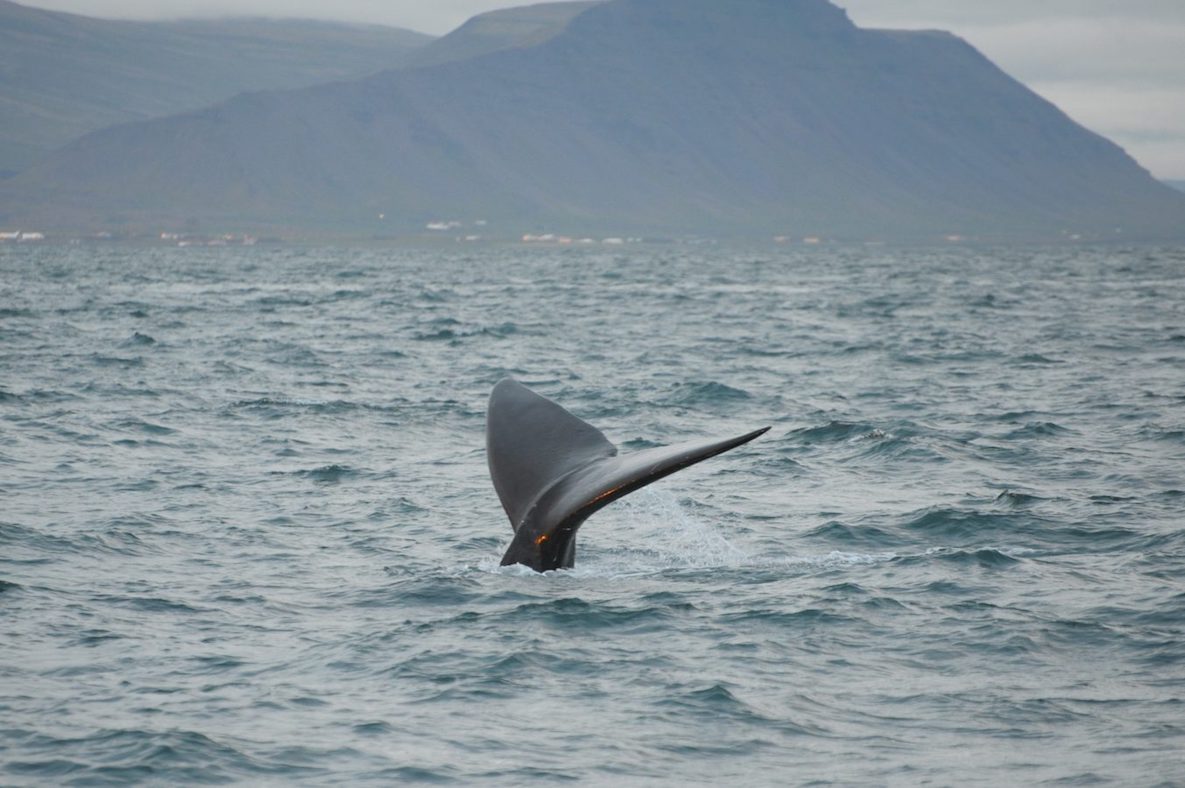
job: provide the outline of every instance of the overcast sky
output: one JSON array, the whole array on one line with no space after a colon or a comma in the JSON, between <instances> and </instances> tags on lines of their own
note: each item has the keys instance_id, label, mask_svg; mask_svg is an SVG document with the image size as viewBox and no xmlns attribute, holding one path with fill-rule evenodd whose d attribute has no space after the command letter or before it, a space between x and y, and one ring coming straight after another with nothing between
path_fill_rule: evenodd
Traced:
<instances>
[{"instance_id":1,"label":"overcast sky","mask_svg":"<svg viewBox=\"0 0 1185 788\"><path fill-rule=\"evenodd\" d=\"M953 31L972 43L1000 66L1063 109L1077 121L1117 142L1158 177L1185 179L1185 0L852 0L837 0L856 23L864 27L935 28ZM328 4L318 0L19 0L25 4L103 17L152 18L238 14L322 18L383 23L441 35L481 11L530 3L501 0L337 0Z\"/></svg>"}]
</instances>

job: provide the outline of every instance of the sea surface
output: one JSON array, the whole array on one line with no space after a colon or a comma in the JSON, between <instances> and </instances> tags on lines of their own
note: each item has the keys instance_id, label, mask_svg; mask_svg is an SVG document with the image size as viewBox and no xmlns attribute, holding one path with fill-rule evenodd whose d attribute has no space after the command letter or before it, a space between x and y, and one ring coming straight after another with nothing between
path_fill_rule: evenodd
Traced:
<instances>
[{"instance_id":1,"label":"sea surface","mask_svg":"<svg viewBox=\"0 0 1185 788\"><path fill-rule=\"evenodd\" d=\"M200 248L0 246L0 785L390 785L398 783L660 785L1185 785L1185 249L1148 247L982 248L639 246L558 249L517 247ZM488 478L484 448L486 397L503 376L513 376L600 428L625 450L773 427L759 440L663 480L597 513L581 529L575 569L542 574L498 564L512 532Z\"/></svg>"}]
</instances>

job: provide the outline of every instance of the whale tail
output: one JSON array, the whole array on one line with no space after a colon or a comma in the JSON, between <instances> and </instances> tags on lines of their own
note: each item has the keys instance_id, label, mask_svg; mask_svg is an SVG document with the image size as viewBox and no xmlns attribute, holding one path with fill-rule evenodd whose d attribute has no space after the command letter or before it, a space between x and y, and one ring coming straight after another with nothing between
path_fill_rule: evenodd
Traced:
<instances>
[{"instance_id":1,"label":"whale tail","mask_svg":"<svg viewBox=\"0 0 1185 788\"><path fill-rule=\"evenodd\" d=\"M519 563L540 571L574 566L576 529L594 512L627 494L675 472L750 441L768 431L768 427L725 440L690 442L623 455L599 430L510 378L498 382L491 395L487 416L487 458L493 483L516 535L502 560L502 566Z\"/></svg>"}]
</instances>

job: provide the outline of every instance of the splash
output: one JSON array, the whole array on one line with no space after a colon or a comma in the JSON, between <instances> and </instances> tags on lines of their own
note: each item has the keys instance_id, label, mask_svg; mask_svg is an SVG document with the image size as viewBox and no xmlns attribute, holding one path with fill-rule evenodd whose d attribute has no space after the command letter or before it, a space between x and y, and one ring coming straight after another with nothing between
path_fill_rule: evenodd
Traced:
<instances>
[{"instance_id":1,"label":"splash","mask_svg":"<svg viewBox=\"0 0 1185 788\"><path fill-rule=\"evenodd\" d=\"M479 571L526 577L584 578L658 574L671 571L712 569L779 570L806 572L878 564L898 558L896 553L856 553L833 551L824 554L774 555L747 549L725 536L725 523L709 517L666 489L645 489L607 508L582 528L578 560L575 568L540 574L524 566L501 567L495 557L479 562L475 568Z\"/></svg>"}]
</instances>

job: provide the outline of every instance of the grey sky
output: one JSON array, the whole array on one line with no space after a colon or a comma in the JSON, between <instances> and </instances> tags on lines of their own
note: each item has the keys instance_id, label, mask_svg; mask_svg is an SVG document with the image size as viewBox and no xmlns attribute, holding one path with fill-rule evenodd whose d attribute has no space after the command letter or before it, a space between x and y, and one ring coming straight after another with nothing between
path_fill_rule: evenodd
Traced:
<instances>
[{"instance_id":1,"label":"grey sky","mask_svg":"<svg viewBox=\"0 0 1185 788\"><path fill-rule=\"evenodd\" d=\"M1085 125L1116 141L1158 177L1185 179L1185 0L862 0L836 0L861 27L944 28L964 37L1006 70ZM23 0L26 4L98 16L142 18L239 14L323 18L391 24L437 34L447 32L475 13L518 4L509 0L338 0L330 5L316 0Z\"/></svg>"}]
</instances>

